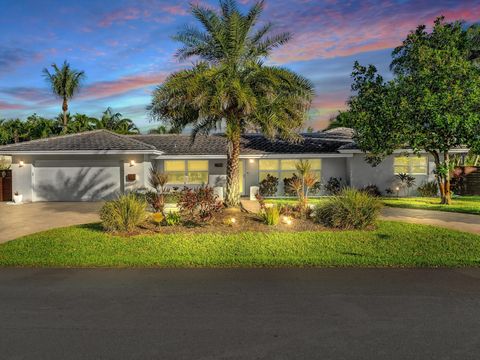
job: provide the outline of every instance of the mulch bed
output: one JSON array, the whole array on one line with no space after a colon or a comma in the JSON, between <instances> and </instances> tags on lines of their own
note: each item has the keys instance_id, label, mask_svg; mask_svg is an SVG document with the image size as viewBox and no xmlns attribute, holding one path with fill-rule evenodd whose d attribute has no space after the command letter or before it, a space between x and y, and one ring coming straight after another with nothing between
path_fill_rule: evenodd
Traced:
<instances>
[{"instance_id":1,"label":"mulch bed","mask_svg":"<svg viewBox=\"0 0 480 360\"><path fill-rule=\"evenodd\" d=\"M322 226L310 220L302 219L293 219L291 226L280 221L279 225L271 226L266 225L260 220L259 215L243 212L239 209L234 208L232 209L226 209L221 212L216 214L214 218L210 223L206 223L193 225L159 226L150 221L139 227L139 231L134 235L143 234L152 234L156 233L163 234L194 233L219 233L226 234L242 232L288 232L311 231L318 231L327 230ZM231 225L228 224L228 220L235 217L235 223Z\"/></svg>"}]
</instances>

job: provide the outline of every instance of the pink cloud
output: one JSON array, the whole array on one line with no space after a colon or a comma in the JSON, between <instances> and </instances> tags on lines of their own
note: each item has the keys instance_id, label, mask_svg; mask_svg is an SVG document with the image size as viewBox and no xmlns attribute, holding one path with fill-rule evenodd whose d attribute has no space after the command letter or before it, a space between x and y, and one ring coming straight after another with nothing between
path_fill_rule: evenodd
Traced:
<instances>
[{"instance_id":1,"label":"pink cloud","mask_svg":"<svg viewBox=\"0 0 480 360\"><path fill-rule=\"evenodd\" d=\"M0 110L22 110L27 108L23 105L19 104L14 104L10 103L0 100Z\"/></svg>"},{"instance_id":2,"label":"pink cloud","mask_svg":"<svg viewBox=\"0 0 480 360\"><path fill-rule=\"evenodd\" d=\"M189 13L188 9L179 5L165 5L167 6L162 6L162 10L170 14L175 15L179 15L183 16L188 14Z\"/></svg>"},{"instance_id":3,"label":"pink cloud","mask_svg":"<svg viewBox=\"0 0 480 360\"><path fill-rule=\"evenodd\" d=\"M128 7L130 8L125 8L114 11L106 15L99 21L98 25L101 27L110 27L113 23L122 22L139 19L142 15L142 13L138 8Z\"/></svg>"},{"instance_id":4,"label":"pink cloud","mask_svg":"<svg viewBox=\"0 0 480 360\"><path fill-rule=\"evenodd\" d=\"M273 52L272 57L275 62L284 63L295 61L304 61L319 58L331 58L341 56L348 56L359 53L378 50L389 49L399 45L406 35L420 24L431 25L436 17L443 15L450 21L462 19L468 22L478 21L480 17L480 4L473 4L469 2L459 3L456 7L449 9L436 8L427 6L423 8L416 2L404 7L385 0L385 2L373 4L365 2L356 9L326 8L315 14L295 14L295 28L301 30L294 34L294 40L285 46ZM282 30L291 30L292 19L279 18Z\"/></svg>"},{"instance_id":5,"label":"pink cloud","mask_svg":"<svg viewBox=\"0 0 480 360\"><path fill-rule=\"evenodd\" d=\"M79 98L86 99L97 99L109 97L126 93L133 90L144 88L150 86L158 85L163 82L168 75L162 72L163 73L146 74L142 74L123 77L117 80L97 82L87 86L80 92Z\"/></svg>"}]
</instances>

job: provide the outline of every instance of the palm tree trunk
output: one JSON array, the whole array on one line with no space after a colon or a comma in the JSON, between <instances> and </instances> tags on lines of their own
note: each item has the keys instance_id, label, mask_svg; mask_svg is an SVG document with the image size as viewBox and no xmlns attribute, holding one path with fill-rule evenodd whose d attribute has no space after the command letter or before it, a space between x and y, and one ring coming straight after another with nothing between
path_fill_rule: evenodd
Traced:
<instances>
[{"instance_id":1,"label":"palm tree trunk","mask_svg":"<svg viewBox=\"0 0 480 360\"><path fill-rule=\"evenodd\" d=\"M227 175L226 194L225 205L228 207L234 207L239 205L240 201L240 191L239 166L240 144L240 134L236 134L230 139L227 154Z\"/></svg>"},{"instance_id":2,"label":"palm tree trunk","mask_svg":"<svg viewBox=\"0 0 480 360\"><path fill-rule=\"evenodd\" d=\"M67 115L68 107L67 98L66 100L64 97L62 106L63 116L63 125L65 129L67 126Z\"/></svg>"}]
</instances>

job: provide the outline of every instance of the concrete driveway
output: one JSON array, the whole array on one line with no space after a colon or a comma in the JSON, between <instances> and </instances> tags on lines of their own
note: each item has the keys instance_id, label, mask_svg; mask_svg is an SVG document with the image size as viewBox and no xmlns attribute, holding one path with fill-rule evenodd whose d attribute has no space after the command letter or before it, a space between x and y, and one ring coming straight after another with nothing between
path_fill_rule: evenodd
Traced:
<instances>
[{"instance_id":1,"label":"concrete driveway","mask_svg":"<svg viewBox=\"0 0 480 360\"><path fill-rule=\"evenodd\" d=\"M0 243L15 239L22 236L54 228L95 222L99 222L98 212L103 202L60 202L38 203L30 203L19 205L8 205L0 202Z\"/></svg>"}]
</instances>

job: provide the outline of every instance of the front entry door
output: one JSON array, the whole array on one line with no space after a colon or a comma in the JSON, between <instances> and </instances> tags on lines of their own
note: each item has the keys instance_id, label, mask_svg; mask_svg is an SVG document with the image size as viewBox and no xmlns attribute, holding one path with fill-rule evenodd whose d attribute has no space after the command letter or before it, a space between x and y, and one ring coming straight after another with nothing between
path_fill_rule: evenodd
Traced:
<instances>
[{"instance_id":1,"label":"front entry door","mask_svg":"<svg viewBox=\"0 0 480 360\"><path fill-rule=\"evenodd\" d=\"M246 160L240 160L239 163L239 191L240 195L244 195L244 190L245 186L244 185L245 181L244 166L244 161Z\"/></svg>"},{"instance_id":2,"label":"front entry door","mask_svg":"<svg viewBox=\"0 0 480 360\"><path fill-rule=\"evenodd\" d=\"M11 170L0 170L0 201L12 201L12 174Z\"/></svg>"}]
</instances>

